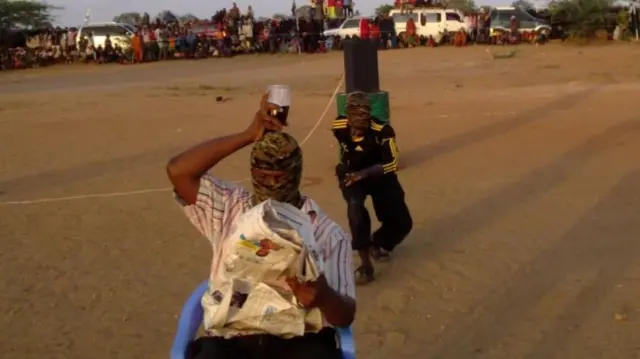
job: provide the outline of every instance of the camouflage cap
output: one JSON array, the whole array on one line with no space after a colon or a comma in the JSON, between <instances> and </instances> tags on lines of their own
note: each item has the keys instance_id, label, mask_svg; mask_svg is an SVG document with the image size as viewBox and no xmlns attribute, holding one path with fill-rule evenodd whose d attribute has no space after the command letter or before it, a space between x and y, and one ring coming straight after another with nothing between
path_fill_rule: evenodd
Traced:
<instances>
[{"instance_id":1,"label":"camouflage cap","mask_svg":"<svg viewBox=\"0 0 640 359\"><path fill-rule=\"evenodd\" d=\"M255 143L252 149L251 155L252 182L254 193L254 203L260 203L270 198L276 200L297 205L300 199L299 188L302 171L302 152L296 140L290 134L279 132L277 133L268 133Z\"/></svg>"},{"instance_id":2,"label":"camouflage cap","mask_svg":"<svg viewBox=\"0 0 640 359\"><path fill-rule=\"evenodd\" d=\"M349 120L356 121L369 120L371 116L371 107L369 101L368 95L364 92L360 91L355 91L348 94L346 105L346 113Z\"/></svg>"},{"instance_id":3,"label":"camouflage cap","mask_svg":"<svg viewBox=\"0 0 640 359\"><path fill-rule=\"evenodd\" d=\"M251 152L251 162L252 168L257 168L265 170L286 171L294 171L301 167L302 161L302 157L300 148L296 140L289 134L281 132L270 132L265 134L262 138L255 143Z\"/></svg>"}]
</instances>

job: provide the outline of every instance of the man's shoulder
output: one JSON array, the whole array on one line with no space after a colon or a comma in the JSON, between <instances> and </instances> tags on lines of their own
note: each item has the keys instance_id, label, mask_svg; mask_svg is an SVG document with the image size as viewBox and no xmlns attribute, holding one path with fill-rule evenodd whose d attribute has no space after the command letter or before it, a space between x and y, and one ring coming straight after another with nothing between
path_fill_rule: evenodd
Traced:
<instances>
[{"instance_id":1,"label":"man's shoulder","mask_svg":"<svg viewBox=\"0 0 640 359\"><path fill-rule=\"evenodd\" d=\"M346 117L341 115L336 117L332 124L332 131L334 135L339 141L343 142L347 141L350 137L350 133L348 125L348 121Z\"/></svg>"},{"instance_id":2,"label":"man's shoulder","mask_svg":"<svg viewBox=\"0 0 640 359\"><path fill-rule=\"evenodd\" d=\"M331 243L338 242L344 240L349 240L348 235L341 226L320 209L318 205L311 199L307 197L303 209L314 216L312 223L313 223L313 228L316 239L322 246L327 245L331 245Z\"/></svg>"},{"instance_id":3,"label":"man's shoulder","mask_svg":"<svg viewBox=\"0 0 640 359\"><path fill-rule=\"evenodd\" d=\"M387 122L378 119L373 116L370 126L371 130L379 137L384 138L395 137L395 132L391 125Z\"/></svg>"},{"instance_id":4,"label":"man's shoulder","mask_svg":"<svg viewBox=\"0 0 640 359\"><path fill-rule=\"evenodd\" d=\"M226 181L209 175L205 175L201 177L200 184L199 195L210 196L212 200L223 201L233 206L236 203L240 203L249 202L251 199L251 192L233 182ZM214 203L213 205L218 205Z\"/></svg>"},{"instance_id":5,"label":"man's shoulder","mask_svg":"<svg viewBox=\"0 0 640 359\"><path fill-rule=\"evenodd\" d=\"M342 115L339 115L333 120L332 125L332 129L335 133L335 131L347 130L348 128L348 122L347 117Z\"/></svg>"}]
</instances>

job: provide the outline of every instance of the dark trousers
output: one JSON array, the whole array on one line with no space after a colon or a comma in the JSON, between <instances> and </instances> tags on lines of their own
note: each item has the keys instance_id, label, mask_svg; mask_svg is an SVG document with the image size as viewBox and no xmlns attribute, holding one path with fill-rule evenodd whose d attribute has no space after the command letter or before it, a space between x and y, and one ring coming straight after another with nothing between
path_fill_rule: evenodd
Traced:
<instances>
[{"instance_id":1,"label":"dark trousers","mask_svg":"<svg viewBox=\"0 0 640 359\"><path fill-rule=\"evenodd\" d=\"M413 224L412 219L405 201L404 191L395 174L389 174L376 178L365 179L345 188L343 179L339 175L340 187L343 197L347 203L349 225L352 237L352 249L361 250L374 246L381 248L387 251L392 251L410 232ZM381 227L371 235L371 220L365 205L366 196L371 196L374 210Z\"/></svg>"},{"instance_id":2,"label":"dark trousers","mask_svg":"<svg viewBox=\"0 0 640 359\"><path fill-rule=\"evenodd\" d=\"M191 343L187 353L186 359L342 359L342 354L339 348L336 333L333 328L325 328L317 333L308 333L301 337L286 339L270 335L255 335L235 337L228 339L220 337L201 337Z\"/></svg>"}]
</instances>

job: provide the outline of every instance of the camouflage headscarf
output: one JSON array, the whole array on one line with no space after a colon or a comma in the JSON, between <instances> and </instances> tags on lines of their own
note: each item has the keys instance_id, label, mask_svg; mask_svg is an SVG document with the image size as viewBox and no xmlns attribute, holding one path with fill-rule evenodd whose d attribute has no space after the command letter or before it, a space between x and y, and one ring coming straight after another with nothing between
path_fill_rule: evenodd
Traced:
<instances>
[{"instance_id":1,"label":"camouflage headscarf","mask_svg":"<svg viewBox=\"0 0 640 359\"><path fill-rule=\"evenodd\" d=\"M367 94L361 91L355 91L348 94L346 106L346 113L350 126L355 128L364 129L368 128L371 118L371 108Z\"/></svg>"},{"instance_id":2,"label":"camouflage headscarf","mask_svg":"<svg viewBox=\"0 0 640 359\"><path fill-rule=\"evenodd\" d=\"M296 140L290 135L286 133L267 133L254 144L251 153L251 167L253 191L253 200L254 206L268 199L289 203L299 208L303 205L299 189L302 173L302 152Z\"/></svg>"}]
</instances>

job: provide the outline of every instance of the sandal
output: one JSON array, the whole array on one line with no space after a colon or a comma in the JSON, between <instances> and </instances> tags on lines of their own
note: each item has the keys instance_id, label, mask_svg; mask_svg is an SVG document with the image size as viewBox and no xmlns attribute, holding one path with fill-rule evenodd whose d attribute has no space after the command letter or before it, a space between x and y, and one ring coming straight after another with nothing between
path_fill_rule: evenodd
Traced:
<instances>
[{"instance_id":1,"label":"sandal","mask_svg":"<svg viewBox=\"0 0 640 359\"><path fill-rule=\"evenodd\" d=\"M370 251L371 255L372 258L377 261L384 262L389 261L390 259L390 252L378 247L372 247Z\"/></svg>"},{"instance_id":2,"label":"sandal","mask_svg":"<svg viewBox=\"0 0 640 359\"><path fill-rule=\"evenodd\" d=\"M355 274L355 280L357 285L364 285L374 281L374 268L371 266L363 266L365 265L358 267L355 271L354 276Z\"/></svg>"}]
</instances>

